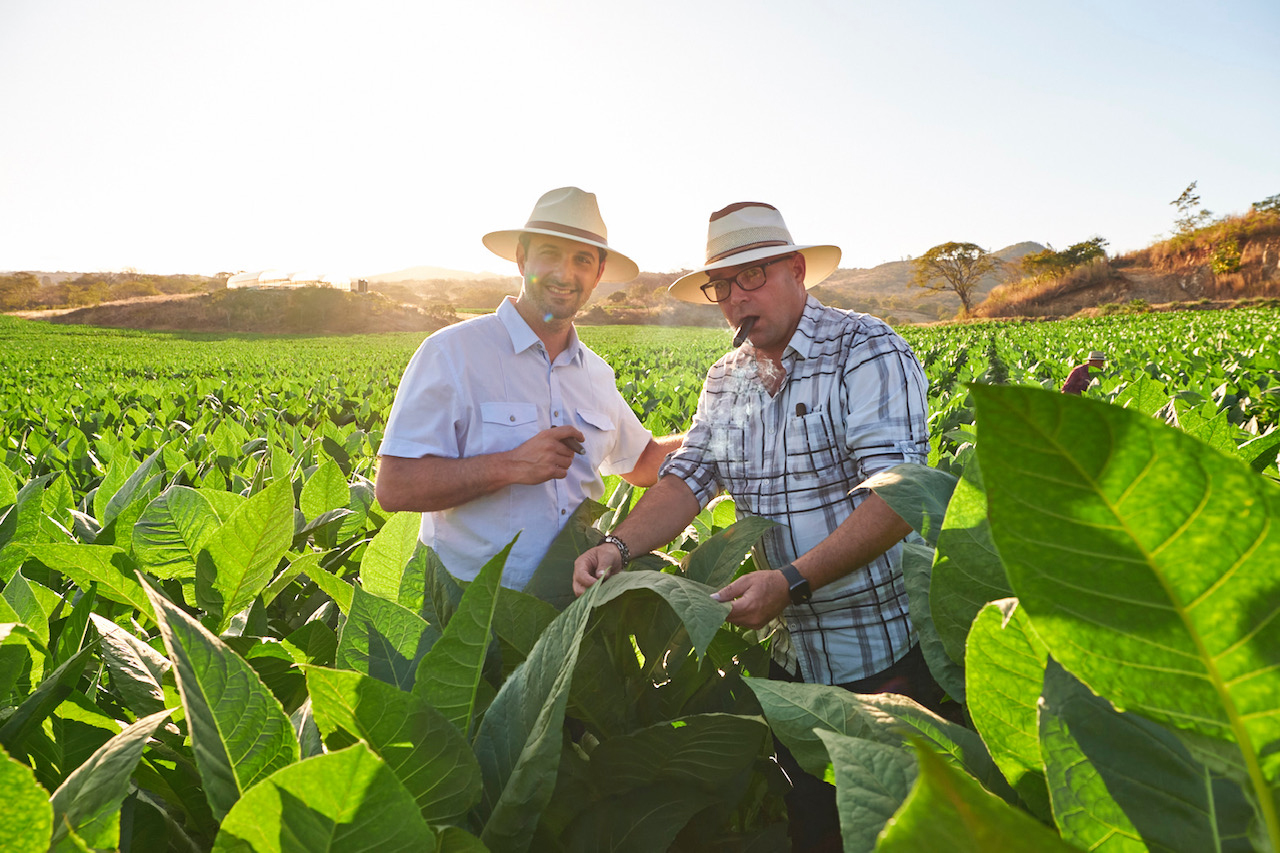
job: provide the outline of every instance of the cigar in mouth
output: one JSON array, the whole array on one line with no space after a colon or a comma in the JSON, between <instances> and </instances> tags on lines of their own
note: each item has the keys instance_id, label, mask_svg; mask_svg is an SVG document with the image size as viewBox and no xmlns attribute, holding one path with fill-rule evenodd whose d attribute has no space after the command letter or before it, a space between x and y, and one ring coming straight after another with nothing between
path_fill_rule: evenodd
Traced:
<instances>
[{"instance_id":1,"label":"cigar in mouth","mask_svg":"<svg viewBox=\"0 0 1280 853\"><path fill-rule=\"evenodd\" d=\"M585 448L583 444L577 440L571 437L562 439L563 443L577 454L581 455L585 454Z\"/></svg>"},{"instance_id":2,"label":"cigar in mouth","mask_svg":"<svg viewBox=\"0 0 1280 853\"><path fill-rule=\"evenodd\" d=\"M732 343L733 347L737 348L745 342L753 327L757 318L753 316L748 316L742 322L733 338Z\"/></svg>"}]
</instances>

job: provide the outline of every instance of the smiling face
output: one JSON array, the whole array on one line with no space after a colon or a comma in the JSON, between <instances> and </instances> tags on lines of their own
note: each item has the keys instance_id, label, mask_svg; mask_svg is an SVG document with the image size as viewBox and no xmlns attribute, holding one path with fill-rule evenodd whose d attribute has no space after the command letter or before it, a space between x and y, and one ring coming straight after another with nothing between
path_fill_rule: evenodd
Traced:
<instances>
[{"instance_id":1,"label":"smiling face","mask_svg":"<svg viewBox=\"0 0 1280 853\"><path fill-rule=\"evenodd\" d=\"M596 247L568 239L532 233L527 244L521 243L517 248L517 264L524 279L522 290L516 303L523 313L549 324L555 321L571 321L593 292L603 272L599 251Z\"/></svg>"},{"instance_id":2,"label":"smiling face","mask_svg":"<svg viewBox=\"0 0 1280 853\"><path fill-rule=\"evenodd\" d=\"M763 354L772 358L780 358L797 327L806 301L804 282L806 264L804 256L797 252L789 260L766 265L766 282L756 290L744 291L734 284L728 298L718 304L728 323L736 330L747 317L755 317L755 323L748 337L755 348ZM762 265L760 260L742 265L716 270L711 274L713 280L732 279L749 267Z\"/></svg>"}]
</instances>

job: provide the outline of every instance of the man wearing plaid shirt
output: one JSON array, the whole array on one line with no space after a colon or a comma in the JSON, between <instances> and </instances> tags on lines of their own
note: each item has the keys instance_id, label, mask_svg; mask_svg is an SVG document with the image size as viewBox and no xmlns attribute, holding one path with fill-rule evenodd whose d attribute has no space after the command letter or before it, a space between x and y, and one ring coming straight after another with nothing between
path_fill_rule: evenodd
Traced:
<instances>
[{"instance_id":1,"label":"man wearing plaid shirt","mask_svg":"<svg viewBox=\"0 0 1280 853\"><path fill-rule=\"evenodd\" d=\"M901 567L902 541L911 528L874 493L856 486L868 477L902 462L925 462L929 450L925 375L906 342L883 322L871 316L825 307L805 291L834 272L841 256L837 246L795 246L778 210L761 203L739 203L715 212L710 220L706 266L672 283L670 293L684 301L715 301L742 343L710 368L685 444L666 459L659 479L607 540L576 561L574 581L577 593L623 567L630 557L672 541L719 491L729 492L740 516L755 515L777 521L756 549L757 570L742 576L712 596L733 603L728 621L754 629L775 623L772 677L841 686L860 693L897 692L936 709L942 694L925 665L910 618ZM799 818L793 813L793 826L826 833L812 813Z\"/></svg>"}]
</instances>

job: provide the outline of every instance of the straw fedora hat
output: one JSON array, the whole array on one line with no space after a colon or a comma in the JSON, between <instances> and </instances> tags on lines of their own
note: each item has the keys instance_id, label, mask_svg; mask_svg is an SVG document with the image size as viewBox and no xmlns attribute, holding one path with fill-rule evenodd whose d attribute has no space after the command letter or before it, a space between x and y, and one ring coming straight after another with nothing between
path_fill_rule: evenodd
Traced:
<instances>
[{"instance_id":1,"label":"straw fedora hat","mask_svg":"<svg viewBox=\"0 0 1280 853\"><path fill-rule=\"evenodd\" d=\"M757 202L739 202L712 213L709 223L705 266L678 279L668 287L670 295L682 301L706 304L707 300L698 288L710 280L709 272L795 252L803 254L806 260L805 288L812 287L832 274L837 267L841 256L841 250L833 245L795 245L779 211L771 205Z\"/></svg>"},{"instance_id":2,"label":"straw fedora hat","mask_svg":"<svg viewBox=\"0 0 1280 853\"><path fill-rule=\"evenodd\" d=\"M520 234L537 234L569 239L606 250L607 256L601 282L625 282L635 278L639 272L638 266L629 258L607 245L607 230L599 211L595 195L574 187L563 187L546 192L538 201L523 228L491 232L483 237L484 245L500 257L515 263Z\"/></svg>"}]
</instances>

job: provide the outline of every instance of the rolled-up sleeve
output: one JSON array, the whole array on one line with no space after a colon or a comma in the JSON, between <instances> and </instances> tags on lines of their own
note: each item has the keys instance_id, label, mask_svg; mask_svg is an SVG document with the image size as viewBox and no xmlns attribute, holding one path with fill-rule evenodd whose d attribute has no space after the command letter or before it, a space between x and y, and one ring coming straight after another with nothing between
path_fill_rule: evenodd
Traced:
<instances>
[{"instance_id":1,"label":"rolled-up sleeve","mask_svg":"<svg viewBox=\"0 0 1280 853\"><path fill-rule=\"evenodd\" d=\"M465 445L467 418L462 410L463 400L459 393L461 384L449 356L428 339L416 351L402 377L378 453L382 455L417 459L428 455L459 459Z\"/></svg>"},{"instance_id":2,"label":"rolled-up sleeve","mask_svg":"<svg viewBox=\"0 0 1280 853\"><path fill-rule=\"evenodd\" d=\"M703 509L722 490L723 484L717 476L714 463L714 456L711 452L712 432L704 415L704 407L708 393L704 385L693 420L680 448L670 454L660 468L660 476L674 475L686 483Z\"/></svg>"},{"instance_id":3,"label":"rolled-up sleeve","mask_svg":"<svg viewBox=\"0 0 1280 853\"><path fill-rule=\"evenodd\" d=\"M859 358L850 359L845 365L844 376L845 445L858 466L859 475L863 479L904 462L924 463L928 458L927 387L921 366L909 351L898 345L896 339L871 339Z\"/></svg>"}]
</instances>

